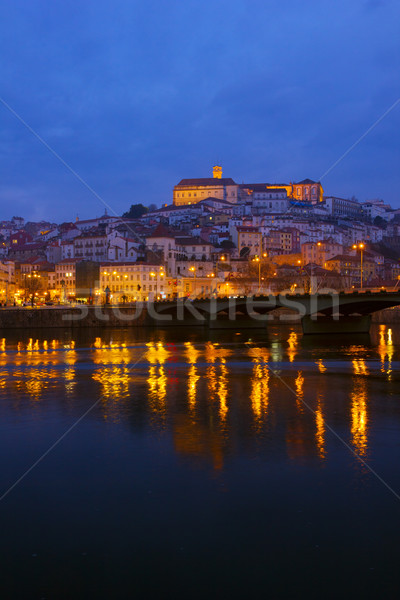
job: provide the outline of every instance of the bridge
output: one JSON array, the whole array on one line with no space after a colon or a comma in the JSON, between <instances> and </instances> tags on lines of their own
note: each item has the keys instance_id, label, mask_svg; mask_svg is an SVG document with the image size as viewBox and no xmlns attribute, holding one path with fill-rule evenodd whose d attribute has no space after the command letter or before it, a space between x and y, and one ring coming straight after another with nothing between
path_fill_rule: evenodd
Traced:
<instances>
[{"instance_id":1,"label":"bridge","mask_svg":"<svg viewBox=\"0 0 400 600\"><path fill-rule=\"evenodd\" d=\"M374 312L400 305L400 291L389 292L384 290L376 292L368 291L337 292L332 290L314 294L287 293L253 296L186 298L153 302L148 304L149 317L158 325L206 326L210 328L264 328L274 317L272 311L278 312L278 319L285 322L301 321L304 334L327 333L364 333L369 331L372 316Z\"/></svg>"}]
</instances>

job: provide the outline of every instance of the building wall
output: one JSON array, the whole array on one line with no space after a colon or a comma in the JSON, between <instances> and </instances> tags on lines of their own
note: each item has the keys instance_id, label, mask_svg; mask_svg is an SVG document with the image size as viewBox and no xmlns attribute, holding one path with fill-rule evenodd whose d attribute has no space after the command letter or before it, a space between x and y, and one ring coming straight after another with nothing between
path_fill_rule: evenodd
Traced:
<instances>
[{"instance_id":1,"label":"building wall","mask_svg":"<svg viewBox=\"0 0 400 600\"><path fill-rule=\"evenodd\" d=\"M108 245L106 236L80 236L74 239L74 256L77 258L101 262L107 260L107 251Z\"/></svg>"},{"instance_id":2,"label":"building wall","mask_svg":"<svg viewBox=\"0 0 400 600\"><path fill-rule=\"evenodd\" d=\"M335 217L345 217L357 219L361 217L362 213L362 206L356 201L352 200L329 196L324 198L324 204L331 215Z\"/></svg>"},{"instance_id":3,"label":"building wall","mask_svg":"<svg viewBox=\"0 0 400 600\"><path fill-rule=\"evenodd\" d=\"M134 301L144 301L155 296L156 293L158 297L168 297L171 293L170 287L168 283L168 278L162 266L153 264L137 264L121 263L107 264L100 264L100 285L95 291L98 300L104 302L106 293L107 286L110 291L110 298L112 302L122 302L124 296L127 302Z\"/></svg>"},{"instance_id":4,"label":"building wall","mask_svg":"<svg viewBox=\"0 0 400 600\"><path fill-rule=\"evenodd\" d=\"M214 185L175 186L173 193L173 204L176 206L180 206L194 204L209 197L213 197L235 203L237 202L238 192L238 185L222 185L217 178Z\"/></svg>"}]
</instances>

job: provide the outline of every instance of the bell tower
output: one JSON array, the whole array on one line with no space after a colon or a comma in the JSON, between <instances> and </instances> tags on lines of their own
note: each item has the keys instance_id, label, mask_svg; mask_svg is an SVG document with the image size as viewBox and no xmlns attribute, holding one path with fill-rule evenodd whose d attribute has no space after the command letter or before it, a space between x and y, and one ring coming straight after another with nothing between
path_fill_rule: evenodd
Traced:
<instances>
[{"instance_id":1,"label":"bell tower","mask_svg":"<svg viewBox=\"0 0 400 600\"><path fill-rule=\"evenodd\" d=\"M222 167L220 166L213 166L213 178L220 179L222 178Z\"/></svg>"}]
</instances>

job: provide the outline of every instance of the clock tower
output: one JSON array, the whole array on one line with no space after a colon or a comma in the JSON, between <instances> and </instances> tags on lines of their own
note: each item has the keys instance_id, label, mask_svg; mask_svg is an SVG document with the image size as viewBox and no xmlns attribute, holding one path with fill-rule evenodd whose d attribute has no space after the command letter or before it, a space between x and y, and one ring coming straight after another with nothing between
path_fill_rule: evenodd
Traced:
<instances>
[{"instance_id":1,"label":"clock tower","mask_svg":"<svg viewBox=\"0 0 400 600\"><path fill-rule=\"evenodd\" d=\"M214 166L213 169L213 178L217 179L221 179L222 177L222 167L220 166Z\"/></svg>"}]
</instances>

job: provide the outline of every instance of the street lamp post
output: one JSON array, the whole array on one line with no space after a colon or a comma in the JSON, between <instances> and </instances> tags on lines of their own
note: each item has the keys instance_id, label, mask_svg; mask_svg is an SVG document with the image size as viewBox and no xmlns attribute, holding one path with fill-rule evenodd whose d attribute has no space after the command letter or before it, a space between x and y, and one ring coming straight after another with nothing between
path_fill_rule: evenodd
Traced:
<instances>
[{"instance_id":1,"label":"street lamp post","mask_svg":"<svg viewBox=\"0 0 400 600\"><path fill-rule=\"evenodd\" d=\"M193 266L189 268L189 272L190 270L193 274L194 279L193 290L193 295L195 298L196 294L196 268L197 267Z\"/></svg>"},{"instance_id":2,"label":"street lamp post","mask_svg":"<svg viewBox=\"0 0 400 600\"><path fill-rule=\"evenodd\" d=\"M62 303L65 303L65 281L63 278L60 282L62 294L61 292L61 299Z\"/></svg>"},{"instance_id":3,"label":"street lamp post","mask_svg":"<svg viewBox=\"0 0 400 600\"><path fill-rule=\"evenodd\" d=\"M157 276L155 272L150 272L150 278L151 276L154 284L155 281L155 291L154 300L157 300Z\"/></svg>"},{"instance_id":4,"label":"street lamp post","mask_svg":"<svg viewBox=\"0 0 400 600\"><path fill-rule=\"evenodd\" d=\"M164 272L163 267L160 267L160 273L159 273L161 280L160 280L162 285L161 286L161 300L164 296L165 297L164 281L163 276L164 278L165 273Z\"/></svg>"},{"instance_id":5,"label":"street lamp post","mask_svg":"<svg viewBox=\"0 0 400 600\"><path fill-rule=\"evenodd\" d=\"M258 263L258 292L260 295L261 281L261 262L259 256L256 256L253 260Z\"/></svg>"},{"instance_id":6,"label":"street lamp post","mask_svg":"<svg viewBox=\"0 0 400 600\"><path fill-rule=\"evenodd\" d=\"M363 289L363 251L365 247L364 243L359 243L358 245L356 244L353 245L353 249L358 250L356 249L360 249L360 289Z\"/></svg>"}]
</instances>

